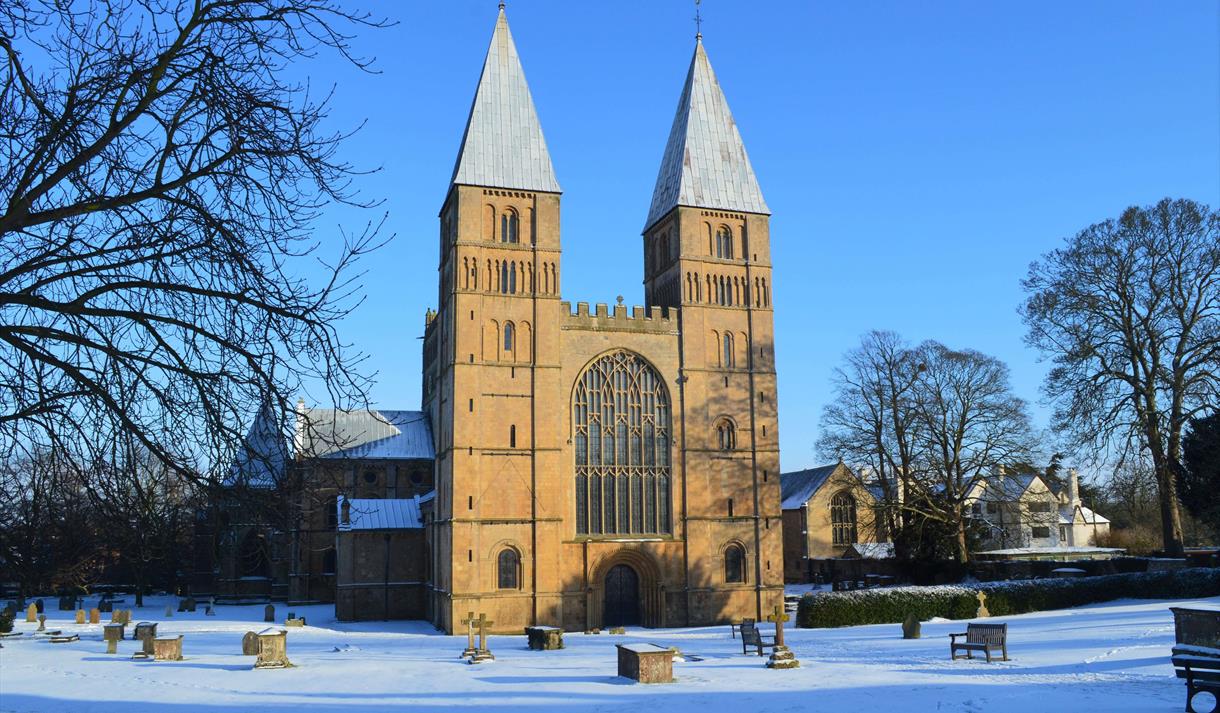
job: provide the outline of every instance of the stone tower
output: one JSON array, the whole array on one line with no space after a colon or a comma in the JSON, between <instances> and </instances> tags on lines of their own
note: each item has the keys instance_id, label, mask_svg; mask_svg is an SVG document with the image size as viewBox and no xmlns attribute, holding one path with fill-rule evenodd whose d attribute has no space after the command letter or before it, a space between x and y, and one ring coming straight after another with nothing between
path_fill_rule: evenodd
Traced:
<instances>
[{"instance_id":1,"label":"stone tower","mask_svg":"<svg viewBox=\"0 0 1220 713\"><path fill-rule=\"evenodd\" d=\"M749 580L755 584L757 613L767 613L765 589L782 585L782 553L779 518L779 464L769 228L769 213L738 130L699 37L665 149L643 234L646 303L680 308L680 406L685 422L681 447L686 491L687 547L690 552L714 552L730 540L745 545L753 571ZM716 580L713 557L691 557L688 578L693 588Z\"/></svg>"}]
</instances>

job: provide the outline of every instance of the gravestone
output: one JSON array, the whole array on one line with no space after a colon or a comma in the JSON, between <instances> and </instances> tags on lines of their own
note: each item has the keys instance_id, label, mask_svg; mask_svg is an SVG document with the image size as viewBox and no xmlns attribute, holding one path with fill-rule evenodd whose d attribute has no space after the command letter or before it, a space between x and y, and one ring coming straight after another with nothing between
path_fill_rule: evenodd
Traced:
<instances>
[{"instance_id":1,"label":"gravestone","mask_svg":"<svg viewBox=\"0 0 1220 713\"><path fill-rule=\"evenodd\" d=\"M776 630L775 635L775 645L771 655L766 664L767 668L778 669L787 669L799 667L800 663L785 644L783 625L789 619L782 606L777 605L774 609L774 613L767 617L768 621L775 623Z\"/></svg>"},{"instance_id":2,"label":"gravestone","mask_svg":"<svg viewBox=\"0 0 1220 713\"><path fill-rule=\"evenodd\" d=\"M977 593L976 597L979 603L976 613L976 618L983 618L990 617L990 613L987 608L985 602L987 595L981 591Z\"/></svg>"},{"instance_id":3,"label":"gravestone","mask_svg":"<svg viewBox=\"0 0 1220 713\"><path fill-rule=\"evenodd\" d=\"M904 620L902 624L903 639L917 639L921 638L921 623L918 617L914 614L909 614Z\"/></svg>"},{"instance_id":4,"label":"gravestone","mask_svg":"<svg viewBox=\"0 0 1220 713\"><path fill-rule=\"evenodd\" d=\"M61 596L58 600L58 609L61 611L71 611L76 609L76 597L72 596Z\"/></svg>"},{"instance_id":5,"label":"gravestone","mask_svg":"<svg viewBox=\"0 0 1220 713\"><path fill-rule=\"evenodd\" d=\"M275 609L274 605L269 603L265 606L264 611L264 623L274 623L275 619Z\"/></svg>"},{"instance_id":6,"label":"gravestone","mask_svg":"<svg viewBox=\"0 0 1220 713\"><path fill-rule=\"evenodd\" d=\"M28 607L26 613L26 623L32 623L37 621L37 616L39 612L35 604L31 603Z\"/></svg>"},{"instance_id":7,"label":"gravestone","mask_svg":"<svg viewBox=\"0 0 1220 713\"><path fill-rule=\"evenodd\" d=\"M44 614L44 600L40 598L35 600L35 605L39 614Z\"/></svg>"},{"instance_id":8,"label":"gravestone","mask_svg":"<svg viewBox=\"0 0 1220 713\"><path fill-rule=\"evenodd\" d=\"M469 611L466 619L461 620L461 624L467 627L467 645L459 657L466 658L474 656L477 651L474 640L475 632L475 626L476 620L474 616L474 611Z\"/></svg>"},{"instance_id":9,"label":"gravestone","mask_svg":"<svg viewBox=\"0 0 1220 713\"><path fill-rule=\"evenodd\" d=\"M157 624L154 622L141 622L135 626L134 638L142 643L142 650L133 655L133 658L140 658L144 659L152 657L154 653L154 646L153 642L156 637Z\"/></svg>"},{"instance_id":10,"label":"gravestone","mask_svg":"<svg viewBox=\"0 0 1220 713\"><path fill-rule=\"evenodd\" d=\"M259 639L257 634L253 631L249 631L242 637L242 655L257 655L259 652Z\"/></svg>"},{"instance_id":11,"label":"gravestone","mask_svg":"<svg viewBox=\"0 0 1220 713\"><path fill-rule=\"evenodd\" d=\"M495 622L487 619L485 613L480 613L477 621L479 633L479 644L475 654L468 659L468 664L480 664L494 661L495 657L490 651L487 645L488 635L487 629Z\"/></svg>"},{"instance_id":12,"label":"gravestone","mask_svg":"<svg viewBox=\"0 0 1220 713\"><path fill-rule=\"evenodd\" d=\"M45 624L47 618L45 614L40 614L38 617L38 621L39 625L37 629L38 632L42 632L46 630Z\"/></svg>"},{"instance_id":13,"label":"gravestone","mask_svg":"<svg viewBox=\"0 0 1220 713\"><path fill-rule=\"evenodd\" d=\"M215 616L215 611L213 605L208 605L205 610L205 616Z\"/></svg>"},{"instance_id":14,"label":"gravestone","mask_svg":"<svg viewBox=\"0 0 1220 713\"><path fill-rule=\"evenodd\" d=\"M104 625L104 639L107 644L107 654L113 654L117 653L117 642L124 639L124 625L115 623L112 623Z\"/></svg>"},{"instance_id":15,"label":"gravestone","mask_svg":"<svg viewBox=\"0 0 1220 713\"><path fill-rule=\"evenodd\" d=\"M78 609L75 613L75 624L82 625L86 623L86 612L82 609Z\"/></svg>"},{"instance_id":16,"label":"gravestone","mask_svg":"<svg viewBox=\"0 0 1220 713\"><path fill-rule=\"evenodd\" d=\"M89 624L100 624L100 610L96 607L89 610Z\"/></svg>"},{"instance_id":17,"label":"gravestone","mask_svg":"<svg viewBox=\"0 0 1220 713\"><path fill-rule=\"evenodd\" d=\"M159 661L182 661L182 645L183 635L179 635L175 637L161 637L153 639L153 652L154 660Z\"/></svg>"},{"instance_id":18,"label":"gravestone","mask_svg":"<svg viewBox=\"0 0 1220 713\"><path fill-rule=\"evenodd\" d=\"M287 668L292 666L286 655L286 630L272 628L268 628L258 633L259 647L254 668L258 669L273 668Z\"/></svg>"},{"instance_id":19,"label":"gravestone","mask_svg":"<svg viewBox=\"0 0 1220 713\"><path fill-rule=\"evenodd\" d=\"M101 599L98 604L98 610L103 613L113 613L113 602L108 599Z\"/></svg>"},{"instance_id":20,"label":"gravestone","mask_svg":"<svg viewBox=\"0 0 1220 713\"><path fill-rule=\"evenodd\" d=\"M616 644L618 653L617 670L618 675L644 684L673 682L672 666L674 655L671 649L648 643Z\"/></svg>"},{"instance_id":21,"label":"gravestone","mask_svg":"<svg viewBox=\"0 0 1220 713\"><path fill-rule=\"evenodd\" d=\"M188 612L192 613L196 611L197 605L196 600L192 597L189 596L179 601L178 612Z\"/></svg>"},{"instance_id":22,"label":"gravestone","mask_svg":"<svg viewBox=\"0 0 1220 713\"><path fill-rule=\"evenodd\" d=\"M171 605L167 605L165 611L165 618L172 618L174 611L174 607Z\"/></svg>"},{"instance_id":23,"label":"gravestone","mask_svg":"<svg viewBox=\"0 0 1220 713\"><path fill-rule=\"evenodd\" d=\"M302 627L306 625L305 617L297 618L295 612L290 612L286 621L286 625L290 627Z\"/></svg>"}]
</instances>

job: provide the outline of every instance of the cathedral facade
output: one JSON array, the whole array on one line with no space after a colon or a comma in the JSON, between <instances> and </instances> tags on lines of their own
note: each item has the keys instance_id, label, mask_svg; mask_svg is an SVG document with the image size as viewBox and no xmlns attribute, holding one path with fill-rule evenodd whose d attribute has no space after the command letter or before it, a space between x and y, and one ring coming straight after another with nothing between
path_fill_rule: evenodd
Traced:
<instances>
[{"instance_id":1,"label":"cathedral facade","mask_svg":"<svg viewBox=\"0 0 1220 713\"><path fill-rule=\"evenodd\" d=\"M527 624L550 624L576 631L615 625L682 626L764 616L782 602L783 560L768 208L701 40L697 40L643 228L644 307L567 302L562 298L561 193L506 17L500 10L451 181L440 213L438 306L428 313L423 348L423 405L433 441L435 493L421 506L427 568L427 618L451 633L470 612L488 614L496 630L517 632Z\"/></svg>"}]
</instances>

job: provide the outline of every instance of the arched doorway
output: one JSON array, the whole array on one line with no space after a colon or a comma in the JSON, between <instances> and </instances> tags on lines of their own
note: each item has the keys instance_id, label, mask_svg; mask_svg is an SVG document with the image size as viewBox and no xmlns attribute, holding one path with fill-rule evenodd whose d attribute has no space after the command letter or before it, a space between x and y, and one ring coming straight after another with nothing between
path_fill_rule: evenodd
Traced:
<instances>
[{"instance_id":1,"label":"arched doorway","mask_svg":"<svg viewBox=\"0 0 1220 713\"><path fill-rule=\"evenodd\" d=\"M604 583L603 612L603 625L607 627L618 626L637 625L641 624L639 576L633 568L624 564L617 564L607 572Z\"/></svg>"}]
</instances>

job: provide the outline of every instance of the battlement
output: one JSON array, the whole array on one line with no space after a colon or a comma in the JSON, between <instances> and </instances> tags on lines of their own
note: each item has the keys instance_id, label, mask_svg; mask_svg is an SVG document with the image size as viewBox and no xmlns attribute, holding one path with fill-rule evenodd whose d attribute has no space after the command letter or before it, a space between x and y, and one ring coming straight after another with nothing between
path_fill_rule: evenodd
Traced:
<instances>
[{"instance_id":1,"label":"battlement","mask_svg":"<svg viewBox=\"0 0 1220 713\"><path fill-rule=\"evenodd\" d=\"M632 306L629 315L627 306L620 303L611 307L605 303L596 303L591 314L588 302L577 302L574 312L569 301L561 302L563 314L561 329L577 329L597 331L620 331L676 334L678 330L678 308L653 306L646 308L642 306Z\"/></svg>"}]
</instances>

